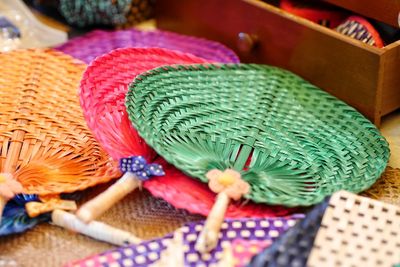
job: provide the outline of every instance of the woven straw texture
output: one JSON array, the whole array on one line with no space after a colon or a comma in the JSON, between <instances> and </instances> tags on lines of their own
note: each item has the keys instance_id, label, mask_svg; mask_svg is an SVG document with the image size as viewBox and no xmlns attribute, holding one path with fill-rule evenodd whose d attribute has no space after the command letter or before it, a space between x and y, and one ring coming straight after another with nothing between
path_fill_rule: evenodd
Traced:
<instances>
[{"instance_id":1,"label":"woven straw texture","mask_svg":"<svg viewBox=\"0 0 400 267\"><path fill-rule=\"evenodd\" d=\"M400 262L400 208L398 207L374 200L354 195L348 192L340 192L333 195L323 217L321 226L316 237L307 265L311 267L328 266L363 266L367 267L384 266L392 266Z\"/></svg>"},{"instance_id":2,"label":"woven straw texture","mask_svg":"<svg viewBox=\"0 0 400 267\"><path fill-rule=\"evenodd\" d=\"M159 66L176 63L205 63L206 60L191 55L169 50L157 48L125 48L115 50L94 60L84 73L80 88L80 100L88 126L93 132L95 136L114 159L118 159L135 155L142 155L150 161L154 160L156 156L154 152L140 137L129 121L124 103L127 90L129 85L138 74ZM165 161L159 160L166 171L165 177L154 178L144 183L144 187L150 190L155 196L163 198L178 208L184 208L194 213L206 215L212 206L215 195L202 185L186 176L172 166L168 166ZM234 203L228 208L227 217L271 216L286 215L290 211L279 207L268 207L250 204Z\"/></svg>"},{"instance_id":3,"label":"woven straw texture","mask_svg":"<svg viewBox=\"0 0 400 267\"><path fill-rule=\"evenodd\" d=\"M385 202L391 204L395 205L400 206L400 169L396 169L388 167L384 173L378 181L370 188L362 193L362 195L368 197Z\"/></svg>"},{"instance_id":4,"label":"woven straw texture","mask_svg":"<svg viewBox=\"0 0 400 267\"><path fill-rule=\"evenodd\" d=\"M171 32L157 30L153 31L143 31L131 29L130 30L108 31L97 30L89 33L83 36L72 39L66 43L56 48L61 51L85 62L89 63L97 57L107 53L117 48L138 47L158 47L181 51L195 55L215 62L230 63L238 63L239 59L234 52L222 44L212 41L200 38L183 35Z\"/></svg>"},{"instance_id":5,"label":"woven straw texture","mask_svg":"<svg viewBox=\"0 0 400 267\"><path fill-rule=\"evenodd\" d=\"M199 214L206 216L208 215L215 202L216 194L210 191L207 185L197 180L190 178L181 171L177 169L172 165L167 163L164 159L159 158L155 161L161 164L166 172L166 176L153 178L144 183L144 187L152 193L152 195L163 199L172 204L174 207L187 210L192 213ZM225 214L224 218L242 218L246 217L259 218L274 217L285 216L297 212L301 212L301 209L295 208L288 208L283 206L258 204L247 201L231 201Z\"/></svg>"},{"instance_id":6,"label":"woven straw texture","mask_svg":"<svg viewBox=\"0 0 400 267\"><path fill-rule=\"evenodd\" d=\"M367 119L347 105L291 73L277 68L261 65L250 65L208 65L163 67L151 71L136 78L127 95L127 110L130 118L141 136L162 156L168 161L189 174L207 183L205 175L210 169L216 168L221 170L232 168L242 172L242 178L251 184L251 192L245 197L256 202L290 205L308 205L322 201L325 196L343 188L357 193L370 187L385 169L389 155L388 145L377 129Z\"/></svg>"},{"instance_id":7,"label":"woven straw texture","mask_svg":"<svg viewBox=\"0 0 400 267\"><path fill-rule=\"evenodd\" d=\"M291 228L269 247L251 260L249 267L264 267L268 266L283 267L300 267L305 266L314 243L315 238L320 227L324 213L329 203L329 198L316 206L308 213L304 219L298 222L295 226Z\"/></svg>"},{"instance_id":8,"label":"woven straw texture","mask_svg":"<svg viewBox=\"0 0 400 267\"><path fill-rule=\"evenodd\" d=\"M23 234L0 238L0 266L18 266L29 267L33 266L37 267L60 266L69 262L108 250L115 247L108 244L94 240L85 236L69 232L64 229L48 224L42 224ZM175 230L188 222L203 220L203 217L191 215L184 211L175 209L167 203L162 200L151 197L149 193L136 191L125 198L102 216L99 220L115 227L130 231L139 237L145 239L159 238ZM94 196L89 192L83 202Z\"/></svg>"},{"instance_id":9,"label":"woven straw texture","mask_svg":"<svg viewBox=\"0 0 400 267\"><path fill-rule=\"evenodd\" d=\"M94 60L88 67L84 73L80 86L80 102L88 125L96 138L114 159L118 159L135 155L142 155L148 160L154 159L155 154L140 137L129 121L124 103L129 84L133 81L136 76L144 72L160 66L177 63L180 64L206 63L206 60L188 54L157 48L125 48L115 50Z\"/></svg>"},{"instance_id":10,"label":"woven straw texture","mask_svg":"<svg viewBox=\"0 0 400 267\"><path fill-rule=\"evenodd\" d=\"M23 186L26 193L35 194L51 194L81 190L99 183L108 181L118 176L119 172L110 158L99 146L87 128L80 109L76 92L85 65L60 52L49 50L21 50L15 52L0 54L0 60L2 67L0 74L0 98L2 102L0 109L0 168L1 172L11 173Z\"/></svg>"}]
</instances>

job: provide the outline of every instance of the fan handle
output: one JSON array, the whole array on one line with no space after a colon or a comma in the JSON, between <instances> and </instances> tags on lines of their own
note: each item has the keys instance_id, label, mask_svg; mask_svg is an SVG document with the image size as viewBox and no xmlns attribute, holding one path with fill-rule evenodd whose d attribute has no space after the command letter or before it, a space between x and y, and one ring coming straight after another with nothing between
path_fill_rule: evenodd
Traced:
<instances>
[{"instance_id":1,"label":"fan handle","mask_svg":"<svg viewBox=\"0 0 400 267\"><path fill-rule=\"evenodd\" d=\"M134 173L130 172L126 172L120 179L106 190L80 207L76 214L79 219L84 222L87 223L99 217L109 209L116 203L133 191L141 185L141 181L136 177Z\"/></svg>"},{"instance_id":2,"label":"fan handle","mask_svg":"<svg viewBox=\"0 0 400 267\"><path fill-rule=\"evenodd\" d=\"M247 194L250 190L250 186L246 181L242 180L239 170L243 169L253 149L252 145L253 145L256 139L253 137L247 137L245 141L245 145L242 146L234 164L233 169L227 169L223 172L216 169L210 170L206 175L209 181L208 185L213 192L218 193L217 198L207 218L204 226L195 245L195 249L201 253L205 253L210 251L217 246L219 240L220 230L221 229L225 214L231 199L238 200L245 194Z\"/></svg>"},{"instance_id":3,"label":"fan handle","mask_svg":"<svg viewBox=\"0 0 400 267\"><path fill-rule=\"evenodd\" d=\"M120 246L131 244L139 244L142 240L138 238L129 232L118 229L106 224L97 221L93 221L88 224L86 224L79 220L75 215L65 211L61 210L54 210L52 213L52 222L56 225L69 230L80 233L98 240L106 242L112 244Z\"/></svg>"},{"instance_id":4,"label":"fan handle","mask_svg":"<svg viewBox=\"0 0 400 267\"><path fill-rule=\"evenodd\" d=\"M217 195L217 199L212 208L208 216L204 226L199 236L195 246L195 249L201 253L206 253L208 252L217 246L219 239L219 235L226 211L230 202L230 197L226 193L222 192Z\"/></svg>"}]
</instances>

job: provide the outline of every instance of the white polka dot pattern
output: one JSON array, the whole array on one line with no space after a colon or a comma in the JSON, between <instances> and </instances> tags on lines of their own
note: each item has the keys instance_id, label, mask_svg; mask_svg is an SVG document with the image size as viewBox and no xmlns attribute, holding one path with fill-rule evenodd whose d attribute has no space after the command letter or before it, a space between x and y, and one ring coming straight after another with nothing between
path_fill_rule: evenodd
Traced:
<instances>
[{"instance_id":1,"label":"white polka dot pattern","mask_svg":"<svg viewBox=\"0 0 400 267\"><path fill-rule=\"evenodd\" d=\"M181 229L184 241L183 246L185 265L190 266L216 266L222 255L223 247L227 246L234 240L274 241L278 236L292 226L299 219L304 215L293 215L292 217L282 218L251 219L227 220L223 223L219 245L209 254L200 255L194 248L199 233L202 229L202 223L191 223L184 226ZM142 267L151 265L160 259L160 254L168 247L168 241L172 239L173 234L170 234L163 238L143 242L138 245L131 245L128 247L121 248L79 261L70 266L75 266L84 267L102 265L106 263L110 266L135 266Z\"/></svg>"}]
</instances>

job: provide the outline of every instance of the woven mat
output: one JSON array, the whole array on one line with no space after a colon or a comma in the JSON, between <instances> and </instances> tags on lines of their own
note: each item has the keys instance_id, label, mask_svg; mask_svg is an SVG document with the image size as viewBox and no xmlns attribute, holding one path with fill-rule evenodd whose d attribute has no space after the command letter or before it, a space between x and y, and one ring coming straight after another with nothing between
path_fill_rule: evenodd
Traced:
<instances>
[{"instance_id":1,"label":"woven mat","mask_svg":"<svg viewBox=\"0 0 400 267\"><path fill-rule=\"evenodd\" d=\"M400 110L389 115L384 117L380 129L383 135L387 140L389 144L391 152L391 156L389 161L388 166L395 168L400 168Z\"/></svg>"},{"instance_id":2,"label":"woven mat","mask_svg":"<svg viewBox=\"0 0 400 267\"><path fill-rule=\"evenodd\" d=\"M44 223L23 234L0 239L0 266L44 266L48 267L53 266L61 266L62 264L113 248L114 246L99 242L87 237L72 233L47 223ZM136 191L128 196L105 214L105 215L98 220L131 232L144 239L149 239L162 236L173 231L189 221L197 221L203 219L201 216L191 215L182 210L177 210L164 201L160 199L153 198L147 191Z\"/></svg>"},{"instance_id":3,"label":"woven mat","mask_svg":"<svg viewBox=\"0 0 400 267\"><path fill-rule=\"evenodd\" d=\"M323 217L321 225L316 236L312 250L307 263L307 267L334 266L361 266L365 267L386 266L393 266L400 262L400 245L399 241L400 229L400 208L396 206L387 204L382 202L354 195L348 192L342 191L332 196Z\"/></svg>"},{"instance_id":4,"label":"woven mat","mask_svg":"<svg viewBox=\"0 0 400 267\"><path fill-rule=\"evenodd\" d=\"M395 205L400 206L400 169L388 167L384 173L372 187L362 193L362 195L368 197L385 202L391 204Z\"/></svg>"}]
</instances>

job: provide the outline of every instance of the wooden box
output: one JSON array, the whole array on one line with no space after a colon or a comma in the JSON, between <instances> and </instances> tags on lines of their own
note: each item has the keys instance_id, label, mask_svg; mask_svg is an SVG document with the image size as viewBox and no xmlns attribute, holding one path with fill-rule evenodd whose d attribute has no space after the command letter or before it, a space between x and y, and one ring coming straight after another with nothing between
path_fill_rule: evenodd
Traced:
<instances>
[{"instance_id":1,"label":"wooden box","mask_svg":"<svg viewBox=\"0 0 400 267\"><path fill-rule=\"evenodd\" d=\"M381 49L373 47L302 18L290 14L269 4L256 0L159 0L156 6L156 13L157 23L159 28L208 38L222 42L236 51L243 62L251 62L275 65L290 70L353 106L378 126L382 117L400 107L400 40ZM349 8L357 9L349 3L357 1L343 0L326 0L339 5L346 2ZM400 0L384 0L383 2L395 3L399 4ZM393 15L383 19L393 22ZM373 0L364 0L359 2L380 2Z\"/></svg>"}]
</instances>

